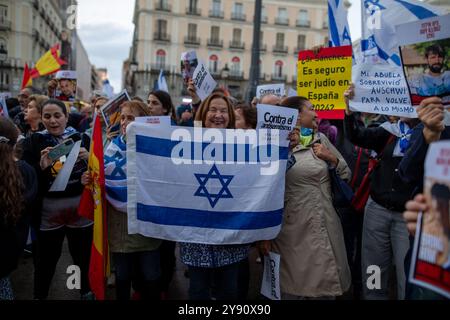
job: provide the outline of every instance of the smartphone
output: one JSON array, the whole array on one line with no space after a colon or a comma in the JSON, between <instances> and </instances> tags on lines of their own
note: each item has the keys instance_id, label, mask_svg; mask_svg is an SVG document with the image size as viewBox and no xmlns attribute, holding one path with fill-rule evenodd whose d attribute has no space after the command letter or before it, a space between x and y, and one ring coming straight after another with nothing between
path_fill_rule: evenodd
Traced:
<instances>
[{"instance_id":1,"label":"smartphone","mask_svg":"<svg viewBox=\"0 0 450 320\"><path fill-rule=\"evenodd\" d=\"M52 161L56 161L57 160L63 156L68 155L72 149L74 145L74 143L73 139L67 139L62 143L56 146L50 151L48 155L49 157Z\"/></svg>"}]
</instances>

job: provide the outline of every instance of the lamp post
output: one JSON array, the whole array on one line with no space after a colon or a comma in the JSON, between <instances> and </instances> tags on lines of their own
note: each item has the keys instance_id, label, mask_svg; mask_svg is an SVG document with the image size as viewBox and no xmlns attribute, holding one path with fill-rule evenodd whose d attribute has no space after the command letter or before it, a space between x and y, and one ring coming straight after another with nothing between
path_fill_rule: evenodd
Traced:
<instances>
[{"instance_id":1,"label":"lamp post","mask_svg":"<svg viewBox=\"0 0 450 320\"><path fill-rule=\"evenodd\" d=\"M255 0L254 24L253 29L253 39L252 54L250 72L249 82L249 86L246 93L246 102L250 103L256 93L256 89L259 83L260 67L259 61L260 59L260 38L261 22L262 0Z\"/></svg>"}]
</instances>

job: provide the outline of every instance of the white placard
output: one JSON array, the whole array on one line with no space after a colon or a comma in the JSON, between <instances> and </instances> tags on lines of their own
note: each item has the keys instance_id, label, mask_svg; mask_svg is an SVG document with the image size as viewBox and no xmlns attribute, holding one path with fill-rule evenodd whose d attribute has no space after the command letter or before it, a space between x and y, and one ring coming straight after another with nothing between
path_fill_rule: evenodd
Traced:
<instances>
[{"instance_id":1,"label":"white placard","mask_svg":"<svg viewBox=\"0 0 450 320\"><path fill-rule=\"evenodd\" d=\"M294 130L297 122L298 114L298 110L296 109L277 106L261 104L257 104L257 125L256 129L270 129L279 130L279 138L280 144L284 143L288 140L288 136L290 132ZM272 134L272 138L274 138L273 133Z\"/></svg>"},{"instance_id":2,"label":"white placard","mask_svg":"<svg viewBox=\"0 0 450 320\"><path fill-rule=\"evenodd\" d=\"M402 68L386 64L368 64L366 63L353 66L352 71L352 76L355 87L355 96L350 102L350 109L354 111L414 118L418 117L416 111L411 105L408 89L403 74Z\"/></svg>"},{"instance_id":3,"label":"white placard","mask_svg":"<svg viewBox=\"0 0 450 320\"><path fill-rule=\"evenodd\" d=\"M256 96L259 99L264 96L267 95L275 95L281 97L285 96L285 85L283 84L270 84L266 85L261 85L257 87Z\"/></svg>"},{"instance_id":4,"label":"white placard","mask_svg":"<svg viewBox=\"0 0 450 320\"><path fill-rule=\"evenodd\" d=\"M280 255L269 251L269 255L264 257L264 269L261 288L261 294L268 298L272 300L281 300L280 287L279 271L280 267Z\"/></svg>"},{"instance_id":5,"label":"white placard","mask_svg":"<svg viewBox=\"0 0 450 320\"><path fill-rule=\"evenodd\" d=\"M135 121L139 123L144 123L154 125L170 126L171 124L171 120L170 116L149 116L147 117L139 117L135 118Z\"/></svg>"},{"instance_id":6,"label":"white placard","mask_svg":"<svg viewBox=\"0 0 450 320\"><path fill-rule=\"evenodd\" d=\"M193 80L196 90L197 95L199 96L201 100L205 100L213 91L217 87L217 82L213 78L209 72L207 66L202 62L200 62L194 72L193 76Z\"/></svg>"},{"instance_id":7,"label":"white placard","mask_svg":"<svg viewBox=\"0 0 450 320\"><path fill-rule=\"evenodd\" d=\"M396 32L399 45L405 45L425 42L450 38L450 14L442 16L438 16L426 19L419 20L412 22L396 26Z\"/></svg>"},{"instance_id":8,"label":"white placard","mask_svg":"<svg viewBox=\"0 0 450 320\"><path fill-rule=\"evenodd\" d=\"M420 212L418 217L410 269L409 282L434 291L450 300L450 241L449 237L450 231L450 211L449 207L450 195L450 142L448 141L441 141L431 144L428 151L425 163L424 193L428 209L425 213Z\"/></svg>"}]
</instances>

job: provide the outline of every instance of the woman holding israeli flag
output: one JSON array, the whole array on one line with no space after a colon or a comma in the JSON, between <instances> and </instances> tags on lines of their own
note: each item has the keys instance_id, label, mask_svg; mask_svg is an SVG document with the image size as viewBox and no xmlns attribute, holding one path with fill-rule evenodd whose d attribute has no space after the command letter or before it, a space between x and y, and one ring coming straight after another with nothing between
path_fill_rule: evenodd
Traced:
<instances>
[{"instance_id":1,"label":"woman holding israeli flag","mask_svg":"<svg viewBox=\"0 0 450 320\"><path fill-rule=\"evenodd\" d=\"M159 248L162 240L150 238L137 234L132 235L128 234L127 210L127 179L126 134L127 127L137 117L150 116L150 110L146 104L136 101L128 101L121 105L120 114L120 135L111 141L104 153L108 227L108 235L109 249L112 254L112 259L115 268L116 284L116 299L121 300L129 300L130 298L132 280L140 283L133 283L140 291L143 300L159 299L158 279L160 275L160 255ZM92 183L92 178L89 173L84 172L82 182L85 185ZM137 272L141 277L132 277Z\"/></svg>"},{"instance_id":2,"label":"woman holding israeli flag","mask_svg":"<svg viewBox=\"0 0 450 320\"><path fill-rule=\"evenodd\" d=\"M210 300L212 296L211 290L214 284L214 297L218 300L236 300L238 297L239 287L238 285L240 266L241 261L248 258L249 245L213 245L189 243L180 243L180 253L182 262L188 266L190 283L189 288L189 296L190 300ZM235 115L231 104L227 97L219 92L215 92L203 101L196 115L196 121L202 122L202 127L208 128L225 129L235 129Z\"/></svg>"}]
</instances>

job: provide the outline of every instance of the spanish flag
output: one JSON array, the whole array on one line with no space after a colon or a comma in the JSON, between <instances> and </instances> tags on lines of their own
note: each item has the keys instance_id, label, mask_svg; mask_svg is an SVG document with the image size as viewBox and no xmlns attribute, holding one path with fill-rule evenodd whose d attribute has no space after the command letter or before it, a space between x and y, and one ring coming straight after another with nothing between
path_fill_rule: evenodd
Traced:
<instances>
[{"instance_id":1,"label":"spanish flag","mask_svg":"<svg viewBox=\"0 0 450 320\"><path fill-rule=\"evenodd\" d=\"M62 65L67 64L64 60L60 59L61 52L60 51L60 45L56 44L39 59L36 63L34 68L31 72L31 77L36 78L47 75L52 74L60 70Z\"/></svg>"},{"instance_id":2,"label":"spanish flag","mask_svg":"<svg viewBox=\"0 0 450 320\"><path fill-rule=\"evenodd\" d=\"M94 228L89 271L89 280L92 292L94 293L97 300L105 300L105 282L110 273L109 256L107 238L107 226L105 202L105 183L104 164L103 149L102 128L98 113L95 117L90 149L88 167L93 181L92 185L86 187L82 195L78 211L80 215L85 217L94 221Z\"/></svg>"},{"instance_id":3,"label":"spanish flag","mask_svg":"<svg viewBox=\"0 0 450 320\"><path fill-rule=\"evenodd\" d=\"M24 69L23 79L22 82L21 90L27 87L33 86L32 85L32 79L29 67L28 68L28 64L25 64Z\"/></svg>"}]
</instances>

